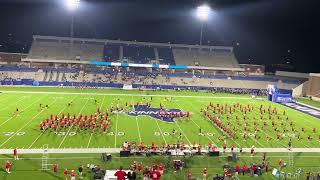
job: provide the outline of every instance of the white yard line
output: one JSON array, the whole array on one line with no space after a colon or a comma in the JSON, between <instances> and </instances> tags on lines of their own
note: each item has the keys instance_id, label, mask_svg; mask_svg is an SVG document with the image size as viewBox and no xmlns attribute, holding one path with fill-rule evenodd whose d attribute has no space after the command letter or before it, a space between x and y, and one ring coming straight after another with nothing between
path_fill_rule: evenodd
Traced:
<instances>
[{"instance_id":1,"label":"white yard line","mask_svg":"<svg viewBox=\"0 0 320 180\"><path fill-rule=\"evenodd\" d=\"M193 144L191 142L186 135L177 122L175 122L175 123L180 130L180 131L184 136L188 142L190 146L191 145Z\"/></svg>"},{"instance_id":2,"label":"white yard line","mask_svg":"<svg viewBox=\"0 0 320 180\"><path fill-rule=\"evenodd\" d=\"M137 117L136 115L136 119L135 117L138 131L138 135L139 135L140 142L142 142L141 133L140 134L140 129Z\"/></svg>"},{"instance_id":3,"label":"white yard line","mask_svg":"<svg viewBox=\"0 0 320 180\"><path fill-rule=\"evenodd\" d=\"M91 133L90 136L89 140L87 144L87 148L89 148L92 137L93 133Z\"/></svg>"},{"instance_id":4,"label":"white yard line","mask_svg":"<svg viewBox=\"0 0 320 180\"><path fill-rule=\"evenodd\" d=\"M89 140L87 144L87 148L89 148L92 137L93 133L91 133L90 136ZM102 101L100 105L100 111L102 107L105 99L105 97L104 95Z\"/></svg>"},{"instance_id":5,"label":"white yard line","mask_svg":"<svg viewBox=\"0 0 320 180\"><path fill-rule=\"evenodd\" d=\"M138 121L138 117L136 116L135 118L138 132L138 134L140 142L141 144L142 140L140 130L139 124ZM131 96L131 104L133 104L134 106L133 96Z\"/></svg>"},{"instance_id":6,"label":"white yard line","mask_svg":"<svg viewBox=\"0 0 320 180\"><path fill-rule=\"evenodd\" d=\"M165 143L166 145L167 143L167 142L160 127L158 122L159 121L154 118L151 119L155 119L154 120L156 123L160 132Z\"/></svg>"},{"instance_id":7,"label":"white yard line","mask_svg":"<svg viewBox=\"0 0 320 180\"><path fill-rule=\"evenodd\" d=\"M5 106L6 107L2 107L0 110L1 111L5 109L6 109L14 104L18 103L19 102L25 98L26 97L21 97L17 102L16 99L11 103L9 104L8 105L6 101L11 98L9 94L9 96L3 99L1 99L1 104L4 104Z\"/></svg>"},{"instance_id":8,"label":"white yard line","mask_svg":"<svg viewBox=\"0 0 320 180\"><path fill-rule=\"evenodd\" d=\"M114 147L115 149L117 145L115 144L117 144L117 140L118 128L118 114L120 113L116 113L116 131L114 135L115 137L115 142ZM117 108L119 106L119 102L117 99Z\"/></svg>"},{"instance_id":9,"label":"white yard line","mask_svg":"<svg viewBox=\"0 0 320 180\"><path fill-rule=\"evenodd\" d=\"M68 135L70 131L74 125L72 125L68 130L63 139L60 143L58 147L59 149L63 143ZM79 115L80 115L84 108L84 106L85 108L89 100L89 97L86 102L83 106L78 114Z\"/></svg>"},{"instance_id":10,"label":"white yard line","mask_svg":"<svg viewBox=\"0 0 320 180\"><path fill-rule=\"evenodd\" d=\"M41 132L41 134L32 142L28 148L29 149L33 146L36 141L37 143L37 141L44 133L45 132ZM59 115L65 110L67 106L64 106L60 111L58 114ZM73 101L77 96L76 96L71 100Z\"/></svg>"},{"instance_id":11,"label":"white yard line","mask_svg":"<svg viewBox=\"0 0 320 180\"><path fill-rule=\"evenodd\" d=\"M213 144L213 145L217 147L217 146L214 142L209 136L204 136L207 137ZM199 129L200 127L191 117L190 119ZM178 103L174 102L181 110L183 109ZM190 103L192 107L194 106ZM198 112L196 113L200 115L200 113L199 114ZM200 143L199 141L198 143Z\"/></svg>"},{"instance_id":12,"label":"white yard line","mask_svg":"<svg viewBox=\"0 0 320 180\"><path fill-rule=\"evenodd\" d=\"M18 130L11 136L6 139L7 140L3 142L0 146L1 147L5 144L19 132L32 122L36 117L42 113L45 109L42 109L41 111L34 116ZM50 106L57 101L55 100L49 104Z\"/></svg>"},{"instance_id":13,"label":"white yard line","mask_svg":"<svg viewBox=\"0 0 320 180\"><path fill-rule=\"evenodd\" d=\"M44 96L40 98L32 103L28 106L26 108L22 109L20 113L21 113L26 110L28 109L33 105L45 97L47 96ZM9 121L13 118L15 117L13 116L11 117L5 121L0 124L0 127Z\"/></svg>"},{"instance_id":14,"label":"white yard line","mask_svg":"<svg viewBox=\"0 0 320 180\"><path fill-rule=\"evenodd\" d=\"M239 143L236 142L238 141L236 141L231 138L229 139L237 145L239 146L237 147L241 147ZM192 104L192 102L191 104L188 100L187 102L194 108L194 106ZM209 121L207 117L204 118L207 120L211 123L212 123L210 120ZM201 115L198 111L197 113L201 116ZM216 147L218 146L214 144ZM200 128L198 125L197 126ZM214 125L214 127L215 127L215 126Z\"/></svg>"},{"instance_id":15,"label":"white yard line","mask_svg":"<svg viewBox=\"0 0 320 180\"><path fill-rule=\"evenodd\" d=\"M286 145L280 142L276 139L274 138L264 131L260 131L269 137L274 141L275 141L279 144L284 147L288 147ZM257 108L258 106L257 105L257 101L254 100L250 102L254 102L253 103ZM259 116L259 114L255 112L253 113ZM309 146L303 144L304 146L310 148Z\"/></svg>"}]
</instances>

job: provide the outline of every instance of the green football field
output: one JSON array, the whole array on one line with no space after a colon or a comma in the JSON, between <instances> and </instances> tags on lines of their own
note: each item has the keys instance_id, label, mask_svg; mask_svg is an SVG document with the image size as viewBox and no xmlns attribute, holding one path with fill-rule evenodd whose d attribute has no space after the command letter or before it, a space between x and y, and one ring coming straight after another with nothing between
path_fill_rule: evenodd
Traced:
<instances>
[{"instance_id":1,"label":"green football field","mask_svg":"<svg viewBox=\"0 0 320 180\"><path fill-rule=\"evenodd\" d=\"M253 99L247 95L215 94L202 92L150 91L141 92L135 91L97 89L77 89L61 88L1 87L0 104L0 149L11 149L15 147L22 149L28 149L41 148L44 144L48 144L49 148L100 148L104 147L119 148L125 140L137 143L143 142L148 145L154 142L159 145L176 143L179 139L178 134L182 133L182 141L187 145L196 144L206 145L211 142L220 148L225 142L229 148L232 143L237 147L249 147L253 145L258 148L277 147L285 147L290 137L294 147L308 148L313 147L320 147L318 138L320 131L319 119L310 116L280 105L261 99ZM39 124L52 114L79 114L86 115L94 114L99 106L103 112L113 106L125 107L126 103L136 104L138 102L143 104L149 101L152 107L159 108L161 102L167 108L179 109L185 112L189 111L191 115L190 119L180 119L170 123L146 116L128 116L125 111L133 110L128 107L123 112L110 114L110 125L107 132L86 130L80 131L77 127L63 128L56 131L50 130L43 132L39 131ZM241 111L237 108L233 114L222 114L220 119L227 127L227 116L231 116L230 129L237 125L236 133L237 139L226 136L207 118L200 112L210 103L231 106L238 103L244 106L254 107L254 111L247 115L247 119L241 121L238 125L234 119L235 115L242 116ZM280 115L280 120L276 119L276 115L272 115L272 119L275 119L279 132L275 132L267 115L260 119L259 109L261 105L266 108L277 108ZM243 139L244 125L247 121L249 129L245 132L249 135L247 139ZM254 138L254 120L257 124L257 138ZM285 120L285 116L281 114L284 109L290 120ZM40 108L40 104L49 106L49 108ZM295 133L291 131L290 122L295 129ZM173 129L177 131L176 136L172 134ZM17 107L20 113L14 115ZM307 138L309 134L312 138L310 142ZM281 140L277 139L278 134L281 134ZM286 127L287 131L283 133L283 127ZM296 136L300 132L300 141ZM71 101L73 102L71 106L66 105ZM267 120L267 126L262 124ZM202 134L198 135L201 127ZM312 132L315 127L317 132ZM270 137L268 142L266 136ZM304 128L305 132L300 131Z\"/></svg>"}]
</instances>

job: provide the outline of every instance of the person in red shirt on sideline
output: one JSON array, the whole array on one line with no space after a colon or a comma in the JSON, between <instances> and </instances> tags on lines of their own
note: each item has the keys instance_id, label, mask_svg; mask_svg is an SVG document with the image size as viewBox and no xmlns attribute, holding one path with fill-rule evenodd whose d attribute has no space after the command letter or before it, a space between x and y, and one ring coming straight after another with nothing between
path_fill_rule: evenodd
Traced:
<instances>
[{"instance_id":1,"label":"person in red shirt on sideline","mask_svg":"<svg viewBox=\"0 0 320 180\"><path fill-rule=\"evenodd\" d=\"M236 174L238 174L240 170L240 169L239 165L236 165L234 169Z\"/></svg>"},{"instance_id":2,"label":"person in red shirt on sideline","mask_svg":"<svg viewBox=\"0 0 320 180\"><path fill-rule=\"evenodd\" d=\"M154 162L152 165L152 171L158 168L157 167L157 166Z\"/></svg>"},{"instance_id":3,"label":"person in red shirt on sideline","mask_svg":"<svg viewBox=\"0 0 320 180\"><path fill-rule=\"evenodd\" d=\"M283 164L282 159L279 159L278 163L279 169L280 170L282 168Z\"/></svg>"},{"instance_id":4,"label":"person in red shirt on sideline","mask_svg":"<svg viewBox=\"0 0 320 180\"><path fill-rule=\"evenodd\" d=\"M242 173L244 176L245 172L247 172L247 168L246 165L243 165L241 171L242 169Z\"/></svg>"},{"instance_id":5,"label":"person in red shirt on sideline","mask_svg":"<svg viewBox=\"0 0 320 180\"><path fill-rule=\"evenodd\" d=\"M15 160L19 160L17 150L17 149L16 147L13 151L14 158Z\"/></svg>"},{"instance_id":6,"label":"person in red shirt on sideline","mask_svg":"<svg viewBox=\"0 0 320 180\"><path fill-rule=\"evenodd\" d=\"M224 171L224 176L227 180L229 178L230 174L227 169Z\"/></svg>"},{"instance_id":7,"label":"person in red shirt on sideline","mask_svg":"<svg viewBox=\"0 0 320 180\"><path fill-rule=\"evenodd\" d=\"M160 180L161 174L156 168L154 170L153 168L152 175L152 180Z\"/></svg>"},{"instance_id":8,"label":"person in red shirt on sideline","mask_svg":"<svg viewBox=\"0 0 320 180\"><path fill-rule=\"evenodd\" d=\"M207 178L208 172L207 168L204 168L202 174L203 172L203 180L206 180Z\"/></svg>"},{"instance_id":9,"label":"person in red shirt on sideline","mask_svg":"<svg viewBox=\"0 0 320 180\"><path fill-rule=\"evenodd\" d=\"M117 172L113 175L117 177L117 180L125 180L126 173L121 169L123 169L121 165L118 171L115 171Z\"/></svg>"},{"instance_id":10,"label":"person in red shirt on sideline","mask_svg":"<svg viewBox=\"0 0 320 180\"><path fill-rule=\"evenodd\" d=\"M146 166L144 171L142 172L143 176L143 179L149 179L151 173L148 166Z\"/></svg>"},{"instance_id":11,"label":"person in red shirt on sideline","mask_svg":"<svg viewBox=\"0 0 320 180\"><path fill-rule=\"evenodd\" d=\"M140 173L142 169L142 163L141 163L137 165L137 169Z\"/></svg>"},{"instance_id":12,"label":"person in red shirt on sideline","mask_svg":"<svg viewBox=\"0 0 320 180\"><path fill-rule=\"evenodd\" d=\"M71 180L75 180L75 174L73 169L70 174L70 176Z\"/></svg>"},{"instance_id":13,"label":"person in red shirt on sideline","mask_svg":"<svg viewBox=\"0 0 320 180\"><path fill-rule=\"evenodd\" d=\"M226 150L226 146L228 145L224 144L223 145L223 151L225 154Z\"/></svg>"},{"instance_id":14,"label":"person in red shirt on sideline","mask_svg":"<svg viewBox=\"0 0 320 180\"><path fill-rule=\"evenodd\" d=\"M163 175L164 168L162 164L159 164L158 167L160 174Z\"/></svg>"},{"instance_id":15,"label":"person in red shirt on sideline","mask_svg":"<svg viewBox=\"0 0 320 180\"><path fill-rule=\"evenodd\" d=\"M188 180L192 180L192 174L190 170L187 175L188 179Z\"/></svg>"},{"instance_id":16,"label":"person in red shirt on sideline","mask_svg":"<svg viewBox=\"0 0 320 180\"><path fill-rule=\"evenodd\" d=\"M68 175L67 177L68 174L68 171L66 167L63 172L64 175L66 180L68 179Z\"/></svg>"},{"instance_id":17,"label":"person in red shirt on sideline","mask_svg":"<svg viewBox=\"0 0 320 180\"><path fill-rule=\"evenodd\" d=\"M8 161L6 161L6 172L8 173L12 173L10 171L11 163Z\"/></svg>"},{"instance_id":18,"label":"person in red shirt on sideline","mask_svg":"<svg viewBox=\"0 0 320 180\"><path fill-rule=\"evenodd\" d=\"M250 152L252 157L254 154L254 146L252 146L251 150L252 151Z\"/></svg>"},{"instance_id":19,"label":"person in red shirt on sideline","mask_svg":"<svg viewBox=\"0 0 320 180\"><path fill-rule=\"evenodd\" d=\"M265 168L265 172L268 172L269 168L269 163L266 163Z\"/></svg>"},{"instance_id":20,"label":"person in red shirt on sideline","mask_svg":"<svg viewBox=\"0 0 320 180\"><path fill-rule=\"evenodd\" d=\"M57 175L58 171L58 165L56 164L54 164L53 169L55 175Z\"/></svg>"}]
</instances>

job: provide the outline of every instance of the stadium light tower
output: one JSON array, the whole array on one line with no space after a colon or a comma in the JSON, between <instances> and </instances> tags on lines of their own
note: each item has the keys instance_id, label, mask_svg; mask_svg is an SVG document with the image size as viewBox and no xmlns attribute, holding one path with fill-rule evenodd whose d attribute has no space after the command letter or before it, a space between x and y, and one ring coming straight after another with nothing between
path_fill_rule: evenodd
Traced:
<instances>
[{"instance_id":1,"label":"stadium light tower","mask_svg":"<svg viewBox=\"0 0 320 180\"><path fill-rule=\"evenodd\" d=\"M72 16L71 22L70 33L70 37L72 38L74 34L74 13L78 8L80 4L80 0L65 0L66 7L67 7L70 12L71 10Z\"/></svg>"},{"instance_id":2,"label":"stadium light tower","mask_svg":"<svg viewBox=\"0 0 320 180\"><path fill-rule=\"evenodd\" d=\"M196 11L198 19L201 21L201 26L200 39L200 43L199 41L200 46L202 45L202 41L203 31L204 22L206 22L208 20L211 10L210 6L209 6L205 4L197 7L197 11Z\"/></svg>"}]
</instances>

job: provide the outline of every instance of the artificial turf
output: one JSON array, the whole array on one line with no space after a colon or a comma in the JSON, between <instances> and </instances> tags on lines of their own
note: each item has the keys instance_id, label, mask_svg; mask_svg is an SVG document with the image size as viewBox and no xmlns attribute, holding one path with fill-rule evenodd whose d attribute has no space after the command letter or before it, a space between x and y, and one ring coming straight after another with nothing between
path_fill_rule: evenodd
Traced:
<instances>
[{"instance_id":1,"label":"artificial turf","mask_svg":"<svg viewBox=\"0 0 320 180\"><path fill-rule=\"evenodd\" d=\"M278 104L266 101L264 96L259 99L253 99L248 95L240 95L221 93L215 93L180 91L133 91L102 89L45 88L21 87L0 87L0 106L0 149L12 149L16 147L19 149L40 148L45 144L49 144L49 148L69 148L120 147L124 141L132 141L138 143L142 140L146 144L153 142L160 145L164 143L174 143L178 142L178 137L171 135L173 129L183 133L183 141L187 144L199 143L204 146L211 142L219 147L226 143L228 147L232 144L236 146L249 147L253 146L263 148L285 147L289 138L285 137L281 140L277 140L276 135L269 119L265 116L268 125L259 132L259 138L255 139L251 136L245 140L241 136L244 120L236 131L238 139L227 138L226 140L221 140L223 133L207 118L200 112L210 103L230 106L239 103L245 106L249 105L256 109L247 117L251 129L247 132L253 134L253 117L258 118L261 127L263 121L259 120L259 106L277 108L280 114L284 109L298 132L303 126L307 132L301 134L301 141L294 136L290 136L294 147L308 148L313 147L320 147L318 139L320 127L318 119ZM88 130L81 132L72 128L61 130L57 133L49 131L41 133L38 124L51 114L80 114L93 114L99 106L103 110L109 109L111 104L122 106L126 103L146 102L152 96L151 107L158 107L162 102L165 108L175 108L191 112L190 119L179 120L174 123L169 123L145 116L134 117L121 113L110 115L111 125L108 133L94 132ZM99 154L50 154L50 163L59 163L60 173L56 178L51 171L45 172L39 171L41 164L41 154L36 155L21 155L21 160L13 161L12 156L0 155L2 169L6 160L10 159L14 163L11 175L0 172L0 179L63 179L62 168L75 169L81 164L85 165L89 163L101 165L105 169L114 169L121 165L128 166L134 161L141 162L146 165L159 162L166 164L172 161L165 157L140 157L120 158L113 154L112 162L101 162ZM162 179L184 179L187 171L191 170L195 176L201 177L201 170L205 167L209 168L210 178L217 173L222 174L222 166L226 160L226 153L219 157L196 156L184 159L187 163L187 169L177 173L173 173L172 169L167 171ZM315 172L319 171L320 157L319 153L295 153L294 167L287 167L284 171L293 173L298 168L302 168L304 172L310 171ZM261 162L261 155L257 154L252 158L247 153L239 156L239 165ZM287 161L287 153L268 153L268 160L272 167L276 167L277 161L281 158ZM287 125L291 135L290 123L285 121L283 126L276 120L280 130ZM272 174L263 174L259 179L272 179ZM227 123L227 115L223 114L220 118L223 123ZM39 104L49 105L49 108L40 109ZM238 108L235 113L229 116L242 115ZM265 138L266 133L272 138L268 143ZM13 115L17 107L20 111L19 115ZM313 138L310 142L306 138L309 133ZM200 126L203 132L203 136L198 135ZM88 179L92 176L87 172L84 179ZM70 100L74 101L71 106L66 106ZM235 125L237 121L233 120L230 127ZM239 179L250 179L248 175ZM316 133L311 132L315 126ZM280 119L285 120L282 114ZM172 96L172 100L167 99Z\"/></svg>"},{"instance_id":2,"label":"artificial turf","mask_svg":"<svg viewBox=\"0 0 320 180\"><path fill-rule=\"evenodd\" d=\"M281 120L277 120L274 114L271 119L275 119L276 125L283 136L291 135L294 147L320 147L318 139L320 127L318 119L278 104L261 99L252 99L248 95L212 94L207 93L164 91L166 92L148 91L149 92L94 89L89 90L52 88L7 88L1 88L0 105L0 148L5 149L10 149L14 147L20 148L41 148L44 144L48 144L50 148L67 148L120 147L124 141L129 141L139 143L142 141L147 145L153 142L159 145L166 143L171 144L176 143L179 139L178 135L173 136L171 132L175 129L183 134L182 141L186 144L197 144L206 145L210 142L221 148L224 143L229 147L232 143L236 146L249 147L253 145L256 147L285 147L289 138L285 137L281 140L277 140L277 133L275 133L268 116L264 114L264 119L260 121L259 112L259 108L261 105L266 108L270 107L272 108L276 107L281 115ZM110 117L111 124L106 134L99 131L93 132L89 130L80 131L75 127L61 129L57 132L48 130L43 133L39 130L39 124L51 115L61 114L94 114L100 106L102 112L110 108L111 104L115 106L125 107L125 103L145 103L151 101L151 107L159 107L161 102L165 108L177 108L191 113L190 119L184 119L175 121L175 123L170 123L146 116L129 116L124 112L111 114ZM214 104L227 105L231 106L239 102L244 106L250 105L256 109L249 114L247 120L242 120L236 131L238 139L226 137L226 140L221 140L223 133L206 117L200 112L211 102ZM242 137L244 123L248 122L250 128L246 131L252 135L254 132L253 126L254 121L258 122L258 127L262 126L263 121L267 121L268 125L262 130L258 131L259 135L257 140L251 136L245 140ZM223 123L227 123L226 117L231 116L231 128L236 125L235 116L242 117L242 112L238 109L232 114L223 114L220 118ZM289 117L289 121L286 121L282 113L284 109ZM289 125L292 120L296 132L292 132ZM40 109L39 104L45 105L49 105L49 108ZM301 133L301 141L295 135L300 131ZM283 133L282 130L283 125L287 127L287 132ZM13 115L17 107L20 112L18 115ZM198 135L200 127L202 129L203 137ZM309 133L313 139L310 141L306 140ZM270 142L265 141L267 134L270 138ZM71 100L74 102L71 106L66 106ZM303 134L300 130L305 127L305 131ZM313 132L313 128L316 128L316 133ZM8 92L9 89L16 92ZM149 100L152 95L153 101ZM166 99L170 96L172 100ZM129 107L124 110L130 110ZM96 104L94 100L98 100ZM253 120L254 116L257 120Z\"/></svg>"}]
</instances>

